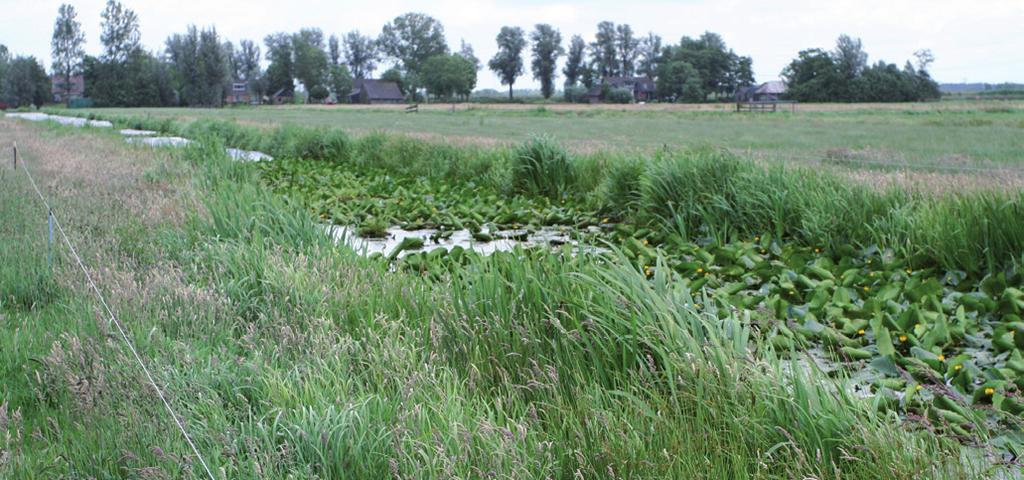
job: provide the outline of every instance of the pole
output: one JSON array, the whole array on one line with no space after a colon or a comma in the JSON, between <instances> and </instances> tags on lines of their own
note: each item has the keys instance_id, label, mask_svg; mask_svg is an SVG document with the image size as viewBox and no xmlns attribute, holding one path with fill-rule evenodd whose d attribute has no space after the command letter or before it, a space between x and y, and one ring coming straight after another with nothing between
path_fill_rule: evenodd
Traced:
<instances>
[{"instance_id":1,"label":"pole","mask_svg":"<svg viewBox=\"0 0 1024 480\"><path fill-rule=\"evenodd\" d=\"M48 210L48 264L52 270L53 262L54 238L54 216L52 210Z\"/></svg>"},{"instance_id":2,"label":"pole","mask_svg":"<svg viewBox=\"0 0 1024 480\"><path fill-rule=\"evenodd\" d=\"M17 160L18 154L17 145L15 141L13 144L13 167L16 171L17 167Z\"/></svg>"}]
</instances>

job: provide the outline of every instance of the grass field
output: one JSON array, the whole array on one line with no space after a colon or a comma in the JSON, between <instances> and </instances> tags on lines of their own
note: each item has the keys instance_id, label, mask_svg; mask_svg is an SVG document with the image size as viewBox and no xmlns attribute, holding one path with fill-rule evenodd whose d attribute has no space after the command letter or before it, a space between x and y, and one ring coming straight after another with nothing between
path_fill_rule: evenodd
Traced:
<instances>
[{"instance_id":1,"label":"grass field","mask_svg":"<svg viewBox=\"0 0 1024 480\"><path fill-rule=\"evenodd\" d=\"M924 163L958 167L994 164L1018 166L1024 156L1024 102L981 101L906 105L799 105L797 113L738 114L727 111L731 105L691 106L634 105L625 107L560 105L547 107L503 106L482 107L461 105L452 113L447 105L434 105L418 114L405 114L402 107L311 106L307 107L255 107L216 109L100 109L79 111L101 115L171 118L186 121L200 119L228 120L251 126L268 127L284 124L339 128L358 135L382 130L453 142L490 145L522 142L535 133L549 134L575 150L589 152L637 149L646 151L679 146L711 145L791 161L814 163L838 154L857 160L886 163Z\"/></svg>"},{"instance_id":2,"label":"grass field","mask_svg":"<svg viewBox=\"0 0 1024 480\"><path fill-rule=\"evenodd\" d=\"M899 142L890 131L902 123L909 135L933 128L958 137L976 160L1012 165L1012 139L1000 138L1005 158L976 155L1021 117L1016 108L990 112L973 105L951 113L930 105L920 113L847 110L742 118L723 113L654 112L425 111L417 116L369 109L95 110L122 126L152 127L199 141L183 151L132 147L112 130L64 128L0 118L0 146L16 142L92 271L220 478L988 478L1017 474L1024 377L1024 294L1018 260L1024 248L1024 196L1010 190L950 190L937 197L894 185L851 181L841 155L830 170L747 160L716 148L599 148L602 138L572 126L580 117L610 132L643 121L672 120L707 132L753 125L765 154L835 148L809 131L845 124ZM203 472L112 330L62 248L55 268L46 267L45 216L21 173L2 164L0 182L0 478L194 478ZM517 250L492 256L414 253L399 261L359 255L323 236L318 220L347 225L480 230L486 224L530 229L550 224L596 229L609 254L576 255L568 248ZM457 120L485 120L448 144L364 130L355 138L333 129L271 128L280 114L313 127L342 127L354 119L398 117L415 136L438 137ZM518 140L545 129L577 134L587 153L574 155L550 139ZM223 145L269 152L276 160L260 164L230 162ZM770 145L769 127L802 135L803 147ZM927 141L917 140L905 151L929 162ZM935 121L952 118L982 124L957 128ZM493 120L517 132L486 127Z\"/></svg>"}]
</instances>

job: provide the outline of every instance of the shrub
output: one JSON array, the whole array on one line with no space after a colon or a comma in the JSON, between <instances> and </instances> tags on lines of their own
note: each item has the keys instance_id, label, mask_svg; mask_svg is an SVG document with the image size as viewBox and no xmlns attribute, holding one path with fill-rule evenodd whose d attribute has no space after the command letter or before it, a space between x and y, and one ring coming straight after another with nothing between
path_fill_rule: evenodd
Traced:
<instances>
[{"instance_id":1,"label":"shrub","mask_svg":"<svg viewBox=\"0 0 1024 480\"><path fill-rule=\"evenodd\" d=\"M609 103L627 104L633 102L633 93L630 89L620 88L611 88L604 96L603 101Z\"/></svg>"},{"instance_id":2,"label":"shrub","mask_svg":"<svg viewBox=\"0 0 1024 480\"><path fill-rule=\"evenodd\" d=\"M569 86L565 88L563 93L565 101L569 103L586 103L588 100L587 96L588 90L585 86Z\"/></svg>"},{"instance_id":3,"label":"shrub","mask_svg":"<svg viewBox=\"0 0 1024 480\"><path fill-rule=\"evenodd\" d=\"M268 153L276 157L309 159L314 160L327 160L343 162L350 160L351 156L350 146L351 142L347 134L339 130L321 130L298 127L291 125L285 125L276 130L271 139Z\"/></svg>"},{"instance_id":4,"label":"shrub","mask_svg":"<svg viewBox=\"0 0 1024 480\"><path fill-rule=\"evenodd\" d=\"M570 193L570 189L575 182L575 172L567 151L557 142L548 136L538 136L532 138L518 147L513 157L513 165L512 188L514 192L539 195L554 199L561 198Z\"/></svg>"}]
</instances>

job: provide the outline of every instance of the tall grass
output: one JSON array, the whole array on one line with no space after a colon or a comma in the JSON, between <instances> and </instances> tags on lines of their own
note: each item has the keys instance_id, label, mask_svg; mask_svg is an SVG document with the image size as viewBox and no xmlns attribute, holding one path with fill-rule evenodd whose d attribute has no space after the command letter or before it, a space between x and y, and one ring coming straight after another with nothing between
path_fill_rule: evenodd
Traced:
<instances>
[{"instance_id":1,"label":"tall grass","mask_svg":"<svg viewBox=\"0 0 1024 480\"><path fill-rule=\"evenodd\" d=\"M512 190L518 193L543 196L552 199L561 199L569 196L575 186L576 174L574 166L571 162L567 151L550 137L539 136L530 140L516 148L513 156L512 179Z\"/></svg>"},{"instance_id":2,"label":"tall grass","mask_svg":"<svg viewBox=\"0 0 1024 480\"><path fill-rule=\"evenodd\" d=\"M935 265L979 274L1016 266L1024 249L1024 195L1001 192L972 192L933 196L894 187L883 190L853 182L826 171L778 163L760 164L711 148L664 151L647 158L616 154L570 155L549 137L534 138L516 147L485 148L442 144L378 133L352 140L339 132L284 125L270 134L228 122L205 121L178 128L187 134L198 129L222 139L230 147L259 148L281 157L294 156L345 162L391 174L424 176L488 186L502 192L578 202L626 221L677 232L681 225L690 236L716 235L721 242L768 232L790 241L822 247L888 246L920 266Z\"/></svg>"}]
</instances>

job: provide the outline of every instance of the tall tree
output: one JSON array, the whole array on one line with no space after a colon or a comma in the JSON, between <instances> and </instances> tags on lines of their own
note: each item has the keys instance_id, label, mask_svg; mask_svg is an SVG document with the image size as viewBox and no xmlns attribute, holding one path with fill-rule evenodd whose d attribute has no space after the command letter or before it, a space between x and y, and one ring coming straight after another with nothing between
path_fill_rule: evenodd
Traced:
<instances>
[{"instance_id":1,"label":"tall tree","mask_svg":"<svg viewBox=\"0 0 1024 480\"><path fill-rule=\"evenodd\" d=\"M563 74L565 78L564 84L566 87L575 86L581 77L585 66L585 55L586 45L583 39L580 35L574 35L571 39L567 55L566 63L563 69Z\"/></svg>"},{"instance_id":2,"label":"tall tree","mask_svg":"<svg viewBox=\"0 0 1024 480\"><path fill-rule=\"evenodd\" d=\"M328 58L324 48L324 39L322 31L317 28L305 28L293 35L292 41L294 68L294 77L303 84L307 91L317 86L325 86L328 78Z\"/></svg>"},{"instance_id":3,"label":"tall tree","mask_svg":"<svg viewBox=\"0 0 1024 480\"><path fill-rule=\"evenodd\" d=\"M332 64L329 68L329 91L335 95L335 98L338 103L349 103L349 96L353 89L353 79L347 67L343 62L336 64Z\"/></svg>"},{"instance_id":4,"label":"tall tree","mask_svg":"<svg viewBox=\"0 0 1024 480\"><path fill-rule=\"evenodd\" d=\"M380 54L377 41L369 36L363 35L357 30L353 30L345 35L343 39L343 56L353 77L359 79L367 78L371 76L377 65L380 60Z\"/></svg>"},{"instance_id":5,"label":"tall tree","mask_svg":"<svg viewBox=\"0 0 1024 480\"><path fill-rule=\"evenodd\" d=\"M736 80L735 82L737 87L749 87L755 84L755 79L752 67L752 58L749 56L742 56L738 58L737 64L736 75L735 73Z\"/></svg>"},{"instance_id":6,"label":"tall tree","mask_svg":"<svg viewBox=\"0 0 1024 480\"><path fill-rule=\"evenodd\" d=\"M50 97L50 82L42 65L33 57L19 56L13 59L4 60L2 67L4 71L2 81L0 81L0 100L17 107L29 105L42 106Z\"/></svg>"},{"instance_id":7,"label":"tall tree","mask_svg":"<svg viewBox=\"0 0 1024 480\"><path fill-rule=\"evenodd\" d=\"M251 40L244 39L239 42L239 47L235 53L234 63L238 71L238 79L248 83L248 89L250 94L257 98L262 97L265 92L265 88L261 76L261 71L260 60L261 54L260 47Z\"/></svg>"},{"instance_id":8,"label":"tall tree","mask_svg":"<svg viewBox=\"0 0 1024 480\"><path fill-rule=\"evenodd\" d=\"M476 68L472 61L459 54L433 56L423 64L423 81L428 93L442 100L453 100L460 95L467 95L472 89L476 82Z\"/></svg>"},{"instance_id":9,"label":"tall tree","mask_svg":"<svg viewBox=\"0 0 1024 480\"><path fill-rule=\"evenodd\" d=\"M442 24L437 20L427 15L419 13L407 13L397 17L383 27L378 43L383 53L401 64L403 70L407 88L414 93L422 86L419 77L423 63L432 56L448 53L448 49Z\"/></svg>"},{"instance_id":10,"label":"tall tree","mask_svg":"<svg viewBox=\"0 0 1024 480\"><path fill-rule=\"evenodd\" d=\"M468 60L473 64L476 71L479 71L481 68L481 63L479 59L475 54L474 50L471 44L467 43L464 39L460 39L460 50L457 54Z\"/></svg>"},{"instance_id":11,"label":"tall tree","mask_svg":"<svg viewBox=\"0 0 1024 480\"><path fill-rule=\"evenodd\" d=\"M68 105L70 104L70 94L72 87L71 78L80 73L84 56L84 50L85 36L81 29L81 24L77 20L77 14L75 8L68 4L63 4L59 7L58 16L54 25L54 29L51 43L52 67L55 73L62 77L61 88L63 96Z\"/></svg>"},{"instance_id":12,"label":"tall tree","mask_svg":"<svg viewBox=\"0 0 1024 480\"><path fill-rule=\"evenodd\" d=\"M332 65L339 65L341 62L341 48L339 40L336 35L332 34L329 38L328 47L329 63Z\"/></svg>"},{"instance_id":13,"label":"tall tree","mask_svg":"<svg viewBox=\"0 0 1024 480\"><path fill-rule=\"evenodd\" d=\"M554 81L558 58L565 53L561 43L562 38L560 32L549 24L537 24L531 34L532 48L532 59L531 66L534 79L540 81L542 93L545 99L549 99L554 92Z\"/></svg>"},{"instance_id":14,"label":"tall tree","mask_svg":"<svg viewBox=\"0 0 1024 480\"><path fill-rule=\"evenodd\" d=\"M198 61L199 81L197 85L198 97L198 104L204 106L211 106L218 107L222 105L225 95L230 88L231 80L230 66L224 48L214 27L203 29L200 33L197 55Z\"/></svg>"},{"instance_id":15,"label":"tall tree","mask_svg":"<svg viewBox=\"0 0 1024 480\"><path fill-rule=\"evenodd\" d=\"M266 72L267 92L273 94L281 90L284 95L292 95L294 91L294 72L292 38L289 34L281 32L269 35L263 39L267 50L265 56L270 62Z\"/></svg>"},{"instance_id":16,"label":"tall tree","mask_svg":"<svg viewBox=\"0 0 1024 480\"><path fill-rule=\"evenodd\" d=\"M489 62L489 68L498 75L502 84L509 86L509 99L513 99L513 86L515 79L523 73L522 51L526 43L524 31L518 27L503 26L496 38L498 51Z\"/></svg>"},{"instance_id":17,"label":"tall tree","mask_svg":"<svg viewBox=\"0 0 1024 480\"><path fill-rule=\"evenodd\" d=\"M868 54L863 50L862 41L858 38L853 38L846 34L842 34L837 38L836 47L832 55L840 74L847 79L851 80L861 75L868 65Z\"/></svg>"},{"instance_id":18,"label":"tall tree","mask_svg":"<svg viewBox=\"0 0 1024 480\"><path fill-rule=\"evenodd\" d=\"M629 77L634 75L636 68L636 61L639 55L639 45L640 41L634 36L632 28L627 24L621 24L616 27L616 48L618 56L617 63L619 67L619 73L623 76Z\"/></svg>"},{"instance_id":19,"label":"tall tree","mask_svg":"<svg viewBox=\"0 0 1024 480\"><path fill-rule=\"evenodd\" d=\"M661 37L653 33L649 33L647 36L641 39L638 47L639 53L639 58L637 66L637 74L653 78L656 74L658 61L662 52L662 41Z\"/></svg>"},{"instance_id":20,"label":"tall tree","mask_svg":"<svg viewBox=\"0 0 1024 480\"><path fill-rule=\"evenodd\" d=\"M108 0L105 8L101 14L102 20L101 25L102 29L101 42L104 46L103 61L126 62L133 53L140 49L140 40L139 21L137 15L132 9L126 8L119 2L115 0Z\"/></svg>"},{"instance_id":21,"label":"tall tree","mask_svg":"<svg viewBox=\"0 0 1024 480\"><path fill-rule=\"evenodd\" d=\"M618 76L620 73L616 27L614 23L609 21L603 21L598 24L598 29L595 37L595 41L591 43L591 63L600 77L609 77Z\"/></svg>"}]
</instances>

